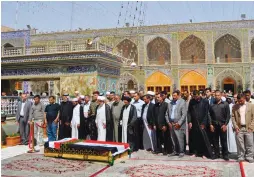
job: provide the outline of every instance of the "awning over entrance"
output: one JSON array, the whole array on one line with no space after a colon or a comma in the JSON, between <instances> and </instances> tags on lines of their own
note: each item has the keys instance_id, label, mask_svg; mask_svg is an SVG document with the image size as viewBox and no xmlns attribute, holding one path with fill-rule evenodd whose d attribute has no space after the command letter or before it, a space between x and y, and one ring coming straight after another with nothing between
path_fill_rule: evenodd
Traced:
<instances>
[{"instance_id":1,"label":"awning over entrance","mask_svg":"<svg viewBox=\"0 0 254 177\"><path fill-rule=\"evenodd\" d=\"M186 91L184 90L189 90L187 91L192 92L194 90L198 90L205 89L207 82L206 78L199 73L195 71L191 71L182 76L181 81L180 79L181 92Z\"/></svg>"},{"instance_id":2,"label":"awning over entrance","mask_svg":"<svg viewBox=\"0 0 254 177\"><path fill-rule=\"evenodd\" d=\"M156 72L154 73L150 76L148 77L146 81L146 85L147 91L152 91L159 92L164 90L168 92L172 91L171 90L171 86L172 82L170 78L166 75L160 72Z\"/></svg>"}]
</instances>

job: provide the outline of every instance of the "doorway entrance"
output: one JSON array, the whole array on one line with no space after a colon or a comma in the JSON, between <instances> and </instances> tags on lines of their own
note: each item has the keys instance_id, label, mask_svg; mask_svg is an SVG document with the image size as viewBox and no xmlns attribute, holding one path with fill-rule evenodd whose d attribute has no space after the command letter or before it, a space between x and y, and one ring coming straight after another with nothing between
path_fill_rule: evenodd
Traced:
<instances>
[{"instance_id":1,"label":"doorway entrance","mask_svg":"<svg viewBox=\"0 0 254 177\"><path fill-rule=\"evenodd\" d=\"M223 91L224 89L227 93L230 89L234 94L235 92L235 80L229 77L227 79L226 77L223 81L223 85L222 83L223 87Z\"/></svg>"}]
</instances>

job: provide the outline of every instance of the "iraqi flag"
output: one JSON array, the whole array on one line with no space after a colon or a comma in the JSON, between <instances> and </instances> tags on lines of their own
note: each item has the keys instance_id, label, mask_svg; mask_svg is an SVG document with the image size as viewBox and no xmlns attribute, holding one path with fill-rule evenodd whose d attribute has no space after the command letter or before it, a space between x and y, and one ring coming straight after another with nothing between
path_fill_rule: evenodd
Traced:
<instances>
[{"instance_id":1,"label":"iraqi flag","mask_svg":"<svg viewBox=\"0 0 254 177\"><path fill-rule=\"evenodd\" d=\"M100 152L111 152L113 156L120 154L130 149L130 147L128 143L109 142L104 141L86 140L79 142L77 142L77 139L71 138L67 138L57 141L49 142L48 147L58 149L60 149L61 145L67 143L66 146L68 148L78 150L92 150ZM72 142L74 143L71 143Z\"/></svg>"}]
</instances>

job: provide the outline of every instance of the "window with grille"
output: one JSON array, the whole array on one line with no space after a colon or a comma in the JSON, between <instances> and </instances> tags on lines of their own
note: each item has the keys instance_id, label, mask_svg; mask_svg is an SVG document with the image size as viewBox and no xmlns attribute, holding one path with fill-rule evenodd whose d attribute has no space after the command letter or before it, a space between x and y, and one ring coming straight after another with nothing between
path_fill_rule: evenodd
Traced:
<instances>
[{"instance_id":1,"label":"window with grille","mask_svg":"<svg viewBox=\"0 0 254 177\"><path fill-rule=\"evenodd\" d=\"M154 91L154 87L147 87L147 91Z\"/></svg>"}]
</instances>

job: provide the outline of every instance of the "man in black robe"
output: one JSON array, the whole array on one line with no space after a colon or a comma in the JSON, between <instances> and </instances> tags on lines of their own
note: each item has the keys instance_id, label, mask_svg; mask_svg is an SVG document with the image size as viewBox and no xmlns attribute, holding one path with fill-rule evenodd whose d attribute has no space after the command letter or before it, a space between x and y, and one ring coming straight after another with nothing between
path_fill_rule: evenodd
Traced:
<instances>
[{"instance_id":1,"label":"man in black robe","mask_svg":"<svg viewBox=\"0 0 254 177\"><path fill-rule=\"evenodd\" d=\"M188 123L190 131L189 143L190 145L190 153L192 153L194 157L195 156L201 156L204 158L208 157L213 159L211 146L206 132L206 129L208 126L209 101L207 99L203 99L200 95L199 91L195 90L193 92L193 99L191 99L189 104L187 116L188 116Z\"/></svg>"},{"instance_id":2,"label":"man in black robe","mask_svg":"<svg viewBox=\"0 0 254 177\"><path fill-rule=\"evenodd\" d=\"M135 106L134 106L130 104L131 100L131 98L129 97L123 97L124 105L122 108L119 121L118 132L118 138L119 138L118 142L125 142L124 139L124 137L122 137L123 132L122 131L124 125L123 124L124 112L128 110L129 106L130 106L129 114L128 118L127 127L127 142L125 143L129 143L132 151L138 151L138 146L137 148L138 143L136 137L137 135L138 137L138 131L136 128L137 116L137 112Z\"/></svg>"},{"instance_id":3,"label":"man in black robe","mask_svg":"<svg viewBox=\"0 0 254 177\"><path fill-rule=\"evenodd\" d=\"M163 94L158 94L157 97L157 101L158 101L155 105L155 123L156 127L157 143L157 149L158 149L157 153L163 153L163 155L171 154L172 152L172 143L171 141L169 128L167 122L165 118L166 112L168 108L168 103L165 102L165 99Z\"/></svg>"},{"instance_id":4,"label":"man in black robe","mask_svg":"<svg viewBox=\"0 0 254 177\"><path fill-rule=\"evenodd\" d=\"M68 98L66 97L70 96L68 94L64 94L62 98L63 100L60 106L59 123L59 132L58 139L70 138L71 136L71 129L70 125L72 118L73 110L73 106L72 102L68 101Z\"/></svg>"}]
</instances>

